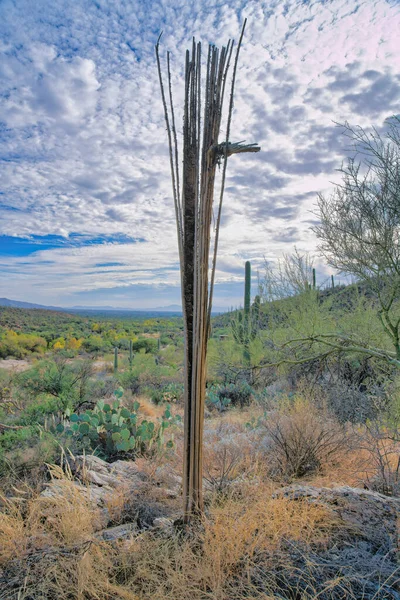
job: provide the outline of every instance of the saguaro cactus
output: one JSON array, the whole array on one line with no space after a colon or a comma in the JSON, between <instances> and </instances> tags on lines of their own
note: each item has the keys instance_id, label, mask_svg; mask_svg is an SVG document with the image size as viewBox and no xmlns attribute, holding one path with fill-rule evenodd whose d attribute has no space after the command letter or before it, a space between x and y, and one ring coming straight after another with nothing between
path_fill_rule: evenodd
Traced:
<instances>
[{"instance_id":1,"label":"saguaro cactus","mask_svg":"<svg viewBox=\"0 0 400 600\"><path fill-rule=\"evenodd\" d=\"M132 369L133 359L133 343L131 339L129 342L129 361L130 369Z\"/></svg>"},{"instance_id":2,"label":"saguaro cactus","mask_svg":"<svg viewBox=\"0 0 400 600\"><path fill-rule=\"evenodd\" d=\"M114 349L114 372L116 373L118 370L118 349L116 346Z\"/></svg>"},{"instance_id":3,"label":"saguaro cactus","mask_svg":"<svg viewBox=\"0 0 400 600\"><path fill-rule=\"evenodd\" d=\"M250 312L251 294L251 265L250 261L246 261L245 266L245 278L244 301L244 310L245 316L249 316Z\"/></svg>"},{"instance_id":4,"label":"saguaro cactus","mask_svg":"<svg viewBox=\"0 0 400 600\"><path fill-rule=\"evenodd\" d=\"M251 310L251 265L250 261L246 261L245 266L244 308L244 310L238 313L236 318L232 319L231 324L232 331L235 341L239 344L243 346L243 356L245 365L249 370L251 365L250 346L250 342L254 340L257 334L260 309L260 297L256 296L253 306Z\"/></svg>"},{"instance_id":5,"label":"saguaro cactus","mask_svg":"<svg viewBox=\"0 0 400 600\"><path fill-rule=\"evenodd\" d=\"M257 152L261 149L256 144L230 143L230 132L234 93L234 86L240 47L244 31L243 27L234 63L225 139L221 144L219 140L225 87L234 45L233 40L220 50L214 45L209 45L206 71L205 92L201 92L202 84L201 69L202 65L201 44L193 41L191 50L186 51L184 103L182 192L180 186L179 162L170 66L170 54L167 52L167 63L168 101L165 93L159 53L159 39L156 46L156 55L165 120L168 136L172 186L175 210L181 273L182 306L183 310L185 345L185 400L183 488L185 521L203 511L202 483L203 479L203 428L206 382L206 355L211 322L211 314L219 234L228 156L245 152ZM222 164L219 201L214 228L212 224L215 178L218 166ZM212 234L215 230L211 272L209 281L209 265Z\"/></svg>"}]
</instances>

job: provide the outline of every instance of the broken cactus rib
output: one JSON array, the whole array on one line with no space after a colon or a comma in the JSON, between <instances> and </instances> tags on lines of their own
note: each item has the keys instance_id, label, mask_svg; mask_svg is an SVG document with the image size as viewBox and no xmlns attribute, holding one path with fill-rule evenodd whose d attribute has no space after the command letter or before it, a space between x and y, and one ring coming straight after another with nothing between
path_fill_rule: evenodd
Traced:
<instances>
[{"instance_id":1,"label":"broken cactus rib","mask_svg":"<svg viewBox=\"0 0 400 600\"><path fill-rule=\"evenodd\" d=\"M243 142L233 142L235 143L228 142L228 145L224 142L215 146L211 149L215 154L216 157L222 157L226 156L228 157L234 154L245 153L255 153L259 152L261 148L258 144L254 143L250 144L243 144Z\"/></svg>"}]
</instances>

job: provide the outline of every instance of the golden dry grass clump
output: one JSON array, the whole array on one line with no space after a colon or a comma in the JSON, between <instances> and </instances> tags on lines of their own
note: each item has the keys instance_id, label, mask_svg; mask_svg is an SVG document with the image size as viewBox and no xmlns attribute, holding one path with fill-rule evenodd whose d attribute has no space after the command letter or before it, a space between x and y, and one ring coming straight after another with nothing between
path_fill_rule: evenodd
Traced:
<instances>
[{"instance_id":1,"label":"golden dry grass clump","mask_svg":"<svg viewBox=\"0 0 400 600\"><path fill-rule=\"evenodd\" d=\"M251 572L260 556L273 557L285 540L299 541L306 546L325 545L337 524L329 511L316 505L280 498L273 498L269 487L248 484L246 499L226 498L221 504L221 498L211 506L204 520L187 535L181 533L143 532L128 542L105 543L95 534L101 526L100 513L93 508L80 488L59 469L52 467L52 475L57 478L52 487L52 495L37 495L25 501L16 498L2 499L2 511L0 515L0 600L63 600L156 599L193 600L209 598L216 600L226 600L237 597L267 598L254 589L251 583Z\"/></svg>"},{"instance_id":2,"label":"golden dry grass clump","mask_svg":"<svg viewBox=\"0 0 400 600\"><path fill-rule=\"evenodd\" d=\"M299 542L305 547L325 547L338 523L329 509L303 502L289 500L285 498L273 498L269 487L248 488L248 497L244 499L228 499L221 505L212 506L200 525L190 536L160 537L150 533L142 536L132 544L131 551L121 557L125 583L142 598L158 600L231 600L235 598L276 598L273 588L268 593L252 584L252 574L261 558L263 563L273 562L283 545L289 541L294 543Z\"/></svg>"},{"instance_id":3,"label":"golden dry grass clump","mask_svg":"<svg viewBox=\"0 0 400 600\"><path fill-rule=\"evenodd\" d=\"M50 599L65 600L81 600L85 599L102 600L125 598L129 600L135 600L136 596L128 591L112 584L111 579L115 550L110 546L96 539L95 533L100 525L100 516L73 481L64 475L60 469L57 473L53 468L53 476L58 475L58 481L52 488L52 495L38 495L25 502L15 498L7 499L1 497L0 530L0 600Z\"/></svg>"},{"instance_id":4,"label":"golden dry grass clump","mask_svg":"<svg viewBox=\"0 0 400 600\"><path fill-rule=\"evenodd\" d=\"M355 547L358 534L347 525L329 505L274 494L274 486L255 477L240 482L240 490L236 487L214 495L202 520L183 530L179 527L154 528L131 534L131 538L108 542L102 540L98 530L103 526L100 513L88 501L84 486L78 487L75 482L58 468L52 467L53 482L51 495L35 495L25 500L18 498L1 498L0 529L0 600L239 600L296 599L303 600L372 599L395 598L390 595L379 595L376 585L372 594L363 595L363 574L360 570L360 585L357 570L341 572L341 563L332 570L326 569L323 557L331 556L335 548Z\"/></svg>"}]
</instances>

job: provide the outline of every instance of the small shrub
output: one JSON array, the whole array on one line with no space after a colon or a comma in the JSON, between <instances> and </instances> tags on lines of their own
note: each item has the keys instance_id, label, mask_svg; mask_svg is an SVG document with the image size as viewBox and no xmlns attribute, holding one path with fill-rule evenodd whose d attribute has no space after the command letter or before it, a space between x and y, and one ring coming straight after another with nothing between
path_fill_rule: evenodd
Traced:
<instances>
[{"instance_id":1,"label":"small shrub","mask_svg":"<svg viewBox=\"0 0 400 600\"><path fill-rule=\"evenodd\" d=\"M18 475L29 472L38 467L42 467L45 462L53 462L58 454L60 449L54 436L50 432L46 432L36 427L30 426L15 430L10 430L3 432L0 436L0 478L9 475Z\"/></svg>"},{"instance_id":2,"label":"small shrub","mask_svg":"<svg viewBox=\"0 0 400 600\"><path fill-rule=\"evenodd\" d=\"M18 375L17 380L21 388L34 397L44 394L52 396L57 399L58 410L74 409L75 405L84 402L87 396L89 383L92 372L92 366L91 361L79 361L75 364L69 363L65 357L58 356L53 360L44 360L40 362L34 367Z\"/></svg>"},{"instance_id":3,"label":"small shrub","mask_svg":"<svg viewBox=\"0 0 400 600\"><path fill-rule=\"evenodd\" d=\"M258 448L255 443L256 435L248 431L243 425L220 422L215 429L206 429L204 433L204 477L208 488L219 495L225 495L236 483L250 480L257 470L258 463L257 456Z\"/></svg>"},{"instance_id":4,"label":"small shrub","mask_svg":"<svg viewBox=\"0 0 400 600\"><path fill-rule=\"evenodd\" d=\"M140 391L140 384L138 375L133 373L130 371L126 371L118 374L118 380L123 388L132 392L132 394L138 394Z\"/></svg>"},{"instance_id":5,"label":"small shrub","mask_svg":"<svg viewBox=\"0 0 400 600\"><path fill-rule=\"evenodd\" d=\"M145 353L155 353L157 350L157 342L155 339L151 338L141 338L134 342L133 341L132 348L133 352L136 353L141 351Z\"/></svg>"},{"instance_id":6,"label":"small shrub","mask_svg":"<svg viewBox=\"0 0 400 600\"><path fill-rule=\"evenodd\" d=\"M355 424L360 423L364 423L368 420L376 418L380 412L385 409L385 398L383 389L374 388L376 389L361 390L360 387L346 382L342 380L339 380L333 384L326 385L326 392L328 404L338 420L343 423L348 422Z\"/></svg>"},{"instance_id":7,"label":"small shrub","mask_svg":"<svg viewBox=\"0 0 400 600\"><path fill-rule=\"evenodd\" d=\"M326 410L316 408L312 403L301 397L297 397L292 401L283 402L277 411L267 414L263 422L266 433L264 441L272 474L277 474L286 477L300 477L319 471L340 457L346 442L345 430L338 423Z\"/></svg>"},{"instance_id":8,"label":"small shrub","mask_svg":"<svg viewBox=\"0 0 400 600\"><path fill-rule=\"evenodd\" d=\"M58 399L50 396L39 397L35 398L28 404L18 420L18 423L22 425L30 425L43 424L47 416L52 415L57 415L60 411L60 407L58 401Z\"/></svg>"},{"instance_id":9,"label":"small shrub","mask_svg":"<svg viewBox=\"0 0 400 600\"><path fill-rule=\"evenodd\" d=\"M151 391L151 399L155 404L168 403L173 403L182 402L184 393L184 388L183 384L172 382L160 387L154 387Z\"/></svg>"},{"instance_id":10,"label":"small shrub","mask_svg":"<svg viewBox=\"0 0 400 600\"><path fill-rule=\"evenodd\" d=\"M253 391L251 386L245 381L240 381L237 383L232 383L224 385L212 385L207 388L206 395L206 402L210 408L215 408L221 411L226 409L229 405L242 407L249 406Z\"/></svg>"}]
</instances>

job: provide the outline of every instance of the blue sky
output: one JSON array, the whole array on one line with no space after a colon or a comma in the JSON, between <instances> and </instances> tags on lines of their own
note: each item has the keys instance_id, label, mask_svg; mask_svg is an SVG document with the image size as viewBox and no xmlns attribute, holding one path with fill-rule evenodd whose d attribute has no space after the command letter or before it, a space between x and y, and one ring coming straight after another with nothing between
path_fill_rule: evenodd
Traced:
<instances>
[{"instance_id":1,"label":"blue sky","mask_svg":"<svg viewBox=\"0 0 400 600\"><path fill-rule=\"evenodd\" d=\"M381 127L385 119L398 111L400 95L400 2L381 0L272 0L192 1L164 0L147 2L108 0L1 0L0 15L0 296L50 305L114 305L122 308L155 307L179 302L179 270L166 138L154 56L154 45L160 30L164 30L162 50L172 50L174 88L177 104L181 102L184 52L192 37L222 45L231 37L238 38L243 18L249 18L238 73L232 138L261 144L261 154L230 159L218 265L215 305L228 307L242 303L244 261L252 260L253 273L262 268L264 257L271 261L296 247L313 252L317 243L310 229L317 192L329 193L347 147L334 122L350 121L354 124ZM324 274L326 269L317 260L318 272Z\"/></svg>"}]
</instances>

